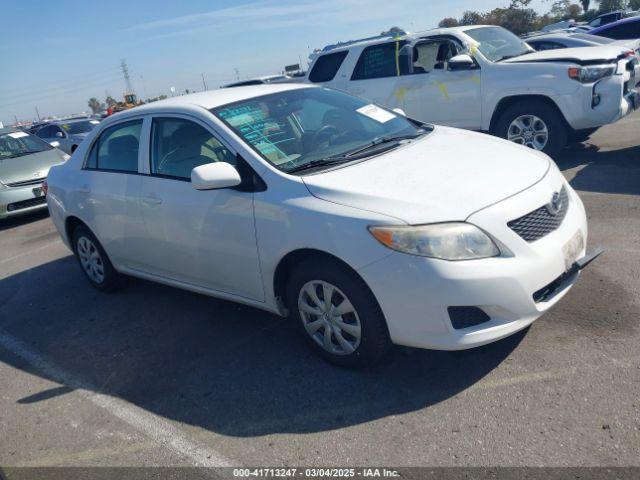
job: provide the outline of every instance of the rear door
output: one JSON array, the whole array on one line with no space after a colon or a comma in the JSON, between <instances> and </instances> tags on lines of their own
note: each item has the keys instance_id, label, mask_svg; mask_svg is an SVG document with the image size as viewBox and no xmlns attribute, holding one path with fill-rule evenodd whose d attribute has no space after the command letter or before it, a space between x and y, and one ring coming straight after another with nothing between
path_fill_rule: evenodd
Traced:
<instances>
[{"instance_id":1,"label":"rear door","mask_svg":"<svg viewBox=\"0 0 640 480\"><path fill-rule=\"evenodd\" d=\"M140 118L122 122L107 128L96 138L92 145L79 178L76 193L83 213L83 217L106 250L112 262L118 265L128 266L132 262L135 250L134 245L141 240L141 222L139 206L139 197L142 177L138 173L140 150L140 139L144 120Z\"/></svg>"},{"instance_id":2,"label":"rear door","mask_svg":"<svg viewBox=\"0 0 640 480\"><path fill-rule=\"evenodd\" d=\"M190 182L191 170L199 165L221 161L236 164L236 155L206 124L192 117L176 115L153 116L150 132L149 155L146 160L147 175L143 176L140 198L145 234L145 248L137 253L136 268L152 274L192 285L261 301L264 299L254 224L253 193L236 188L201 191L195 189Z\"/></svg>"}]
</instances>

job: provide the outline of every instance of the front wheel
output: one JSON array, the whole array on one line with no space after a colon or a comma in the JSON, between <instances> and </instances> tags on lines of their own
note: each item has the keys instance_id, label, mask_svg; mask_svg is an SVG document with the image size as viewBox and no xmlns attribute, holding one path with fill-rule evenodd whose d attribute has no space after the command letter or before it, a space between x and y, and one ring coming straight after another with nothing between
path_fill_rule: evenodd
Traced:
<instances>
[{"instance_id":1,"label":"front wheel","mask_svg":"<svg viewBox=\"0 0 640 480\"><path fill-rule=\"evenodd\" d=\"M493 133L512 142L543 152L553 157L557 156L566 145L568 137L567 127L560 113L551 105L537 101L521 101L510 106L500 115Z\"/></svg>"},{"instance_id":2,"label":"front wheel","mask_svg":"<svg viewBox=\"0 0 640 480\"><path fill-rule=\"evenodd\" d=\"M371 365L381 358L391 345L384 316L375 298L367 286L358 275L338 263L312 260L301 263L293 271L288 282L286 295L288 308L300 331L312 348L330 362L341 366L357 368Z\"/></svg>"}]
</instances>

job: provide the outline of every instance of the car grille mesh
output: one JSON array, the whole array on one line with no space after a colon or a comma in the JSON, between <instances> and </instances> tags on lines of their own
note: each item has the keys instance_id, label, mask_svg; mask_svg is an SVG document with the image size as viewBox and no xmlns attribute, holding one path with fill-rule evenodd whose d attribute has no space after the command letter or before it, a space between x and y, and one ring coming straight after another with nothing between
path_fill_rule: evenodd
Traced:
<instances>
[{"instance_id":1,"label":"car grille mesh","mask_svg":"<svg viewBox=\"0 0 640 480\"><path fill-rule=\"evenodd\" d=\"M23 180L25 181L21 181L9 183L5 184L10 187L18 187L42 184L46 178L47 177L42 177L42 178Z\"/></svg>"},{"instance_id":2,"label":"car grille mesh","mask_svg":"<svg viewBox=\"0 0 640 480\"><path fill-rule=\"evenodd\" d=\"M565 217L569 206L569 199L567 190L564 185L560 192L560 207L556 214L552 214L547 205L541 207L521 217L511 221L507 224L511 229L527 242L533 242L545 236L559 228Z\"/></svg>"},{"instance_id":3,"label":"car grille mesh","mask_svg":"<svg viewBox=\"0 0 640 480\"><path fill-rule=\"evenodd\" d=\"M38 206L46 204L46 198L46 196L39 197L23 201L12 203L7 205L7 211L10 212Z\"/></svg>"}]
</instances>

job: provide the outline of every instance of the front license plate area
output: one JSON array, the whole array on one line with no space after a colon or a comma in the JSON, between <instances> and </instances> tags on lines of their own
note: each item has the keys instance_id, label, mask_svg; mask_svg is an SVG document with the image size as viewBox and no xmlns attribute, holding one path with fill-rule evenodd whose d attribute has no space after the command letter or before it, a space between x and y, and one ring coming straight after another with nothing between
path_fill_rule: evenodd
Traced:
<instances>
[{"instance_id":1,"label":"front license plate area","mask_svg":"<svg viewBox=\"0 0 640 480\"><path fill-rule=\"evenodd\" d=\"M564 262L565 266L565 271L570 269L576 261L581 253L584 249L585 245L584 239L581 231L579 229L573 236L563 247Z\"/></svg>"}]
</instances>

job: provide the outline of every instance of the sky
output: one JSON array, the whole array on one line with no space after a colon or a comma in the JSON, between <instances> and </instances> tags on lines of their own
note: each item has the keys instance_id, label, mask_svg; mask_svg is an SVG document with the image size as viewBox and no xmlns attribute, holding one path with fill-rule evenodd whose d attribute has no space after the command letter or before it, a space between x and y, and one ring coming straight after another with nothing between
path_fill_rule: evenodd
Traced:
<instances>
[{"instance_id":1,"label":"sky","mask_svg":"<svg viewBox=\"0 0 640 480\"><path fill-rule=\"evenodd\" d=\"M335 42L374 35L395 25L414 32L434 27L443 17L458 17L466 10L484 11L508 5L508 0L249 0L102 0L39 0L21 1L3 0L0 6L2 25L0 33L0 121L7 125L16 120L30 121L36 118L36 107L42 117L88 111L87 101L93 96L104 102L107 93L120 100L126 88L120 65L122 59L126 60L134 90L142 99L170 93L171 86L178 92L204 89L203 77L209 90L239 78L278 73L287 65L301 62L306 68L308 56L313 50ZM550 0L534 0L532 7L541 12L548 10Z\"/></svg>"}]
</instances>

